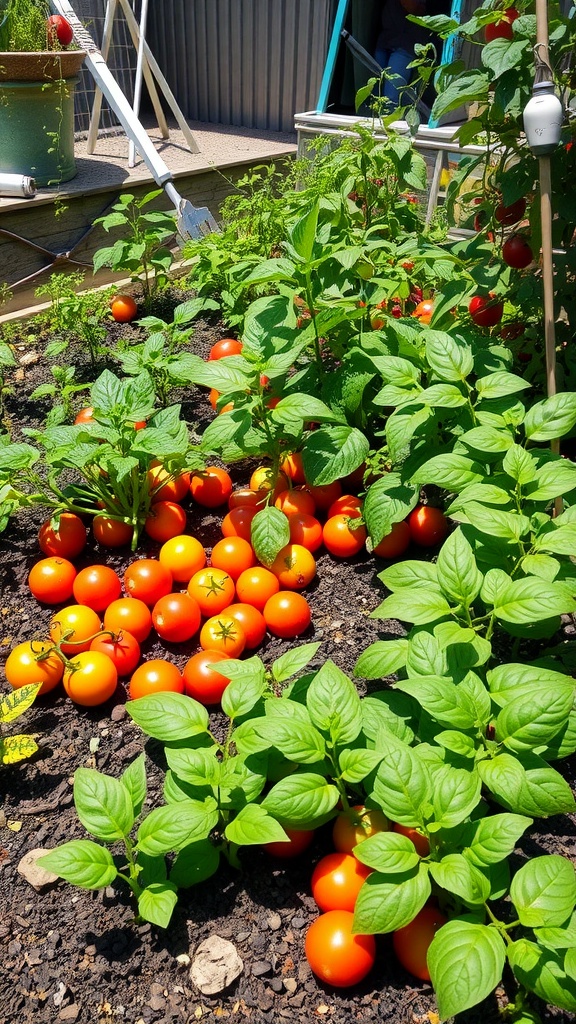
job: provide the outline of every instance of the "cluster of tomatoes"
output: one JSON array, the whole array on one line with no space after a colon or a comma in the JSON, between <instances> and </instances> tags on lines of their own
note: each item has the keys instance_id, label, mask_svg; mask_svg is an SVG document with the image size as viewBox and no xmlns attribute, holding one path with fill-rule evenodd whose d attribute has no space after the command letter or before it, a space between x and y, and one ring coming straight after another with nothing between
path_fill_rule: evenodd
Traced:
<instances>
[{"instance_id":1,"label":"cluster of tomatoes","mask_svg":"<svg viewBox=\"0 0 576 1024\"><path fill-rule=\"evenodd\" d=\"M332 839L335 851L321 858L314 869L311 880L311 894L322 913L310 926L306 934L305 951L312 970L324 983L339 987L351 986L361 981L372 968L376 957L376 942L374 936L353 933L354 910L358 894L372 870L355 857L354 852L363 841L378 833L392 829L410 839L420 857L427 857L430 851L428 839L417 829L390 822L380 810L359 805L340 813L334 821ZM422 980L431 980L425 956L435 933L447 920L435 905L426 905L411 923L393 933L392 940L395 954L405 969ZM311 830L287 830L289 842L269 843L265 848L272 856L291 859L308 848L314 836Z\"/></svg>"}]
</instances>

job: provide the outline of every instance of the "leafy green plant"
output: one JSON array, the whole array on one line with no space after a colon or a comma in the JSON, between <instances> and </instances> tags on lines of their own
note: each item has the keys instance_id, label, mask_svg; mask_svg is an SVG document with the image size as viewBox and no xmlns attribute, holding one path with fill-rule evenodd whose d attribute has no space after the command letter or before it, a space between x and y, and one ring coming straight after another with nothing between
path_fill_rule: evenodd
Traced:
<instances>
[{"instance_id":1,"label":"leafy green plant","mask_svg":"<svg viewBox=\"0 0 576 1024\"><path fill-rule=\"evenodd\" d=\"M128 271L132 279L140 282L143 289L145 310L149 310L152 302L159 290L165 286L174 257L166 243L176 234L175 214L163 211L141 212L158 197L163 194L163 189L148 192L141 200L130 194L122 194L112 208L112 212L96 220L95 224L101 224L106 231L120 227L124 229L128 237L118 239L114 245L99 249L94 256L94 273L104 266L111 267L115 272Z\"/></svg>"},{"instance_id":2,"label":"leafy green plant","mask_svg":"<svg viewBox=\"0 0 576 1024\"><path fill-rule=\"evenodd\" d=\"M5 52L18 51L30 52L41 51L55 48L52 44L48 47L46 22L50 12L48 0L8 0L3 6L0 24L0 50Z\"/></svg>"},{"instance_id":3,"label":"leafy green plant","mask_svg":"<svg viewBox=\"0 0 576 1024\"><path fill-rule=\"evenodd\" d=\"M59 425L73 419L73 413L72 400L74 395L89 388L90 384L81 384L76 382L76 366L62 366L50 365L50 371L54 380L45 383L36 388L29 397L33 402L43 398L50 398L52 405L46 420L46 427L51 427Z\"/></svg>"},{"instance_id":4,"label":"leafy green plant","mask_svg":"<svg viewBox=\"0 0 576 1024\"><path fill-rule=\"evenodd\" d=\"M0 342L0 419L4 427L10 426L6 421L5 399L7 395L11 394L13 390L12 385L6 380L6 370L15 367L17 364L12 348L4 342Z\"/></svg>"},{"instance_id":5,"label":"leafy green plant","mask_svg":"<svg viewBox=\"0 0 576 1024\"><path fill-rule=\"evenodd\" d=\"M4 728L18 718L31 706L43 683L26 685L0 697L0 764L13 764L30 757L38 750L38 746L33 737L23 734L9 736L3 735Z\"/></svg>"},{"instance_id":6,"label":"leafy green plant","mask_svg":"<svg viewBox=\"0 0 576 1024\"><path fill-rule=\"evenodd\" d=\"M47 313L48 325L57 332L63 332L76 327L76 316L71 313L71 308L79 298L76 294L76 289L80 287L84 280L84 271L67 274L55 273L51 274L47 282L36 289L35 296L40 297L49 296L51 304ZM49 350L48 355L58 355L61 350Z\"/></svg>"}]
</instances>

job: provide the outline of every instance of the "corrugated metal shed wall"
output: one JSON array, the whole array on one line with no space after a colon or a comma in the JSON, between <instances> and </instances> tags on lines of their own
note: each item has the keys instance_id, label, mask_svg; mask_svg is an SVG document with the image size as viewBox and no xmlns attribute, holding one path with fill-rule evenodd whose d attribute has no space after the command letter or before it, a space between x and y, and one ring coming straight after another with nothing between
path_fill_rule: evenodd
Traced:
<instances>
[{"instance_id":1,"label":"corrugated metal shed wall","mask_svg":"<svg viewBox=\"0 0 576 1024\"><path fill-rule=\"evenodd\" d=\"M328 46L336 0L157 0L150 6L148 40L186 116L197 120L279 131L293 131L293 113L315 107Z\"/></svg>"}]
</instances>

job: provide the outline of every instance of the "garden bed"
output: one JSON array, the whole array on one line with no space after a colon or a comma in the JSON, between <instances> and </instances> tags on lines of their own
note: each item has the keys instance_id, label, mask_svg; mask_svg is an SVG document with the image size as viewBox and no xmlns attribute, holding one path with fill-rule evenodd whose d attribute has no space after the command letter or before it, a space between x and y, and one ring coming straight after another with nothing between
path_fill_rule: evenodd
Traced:
<instances>
[{"instance_id":1,"label":"garden bed","mask_svg":"<svg viewBox=\"0 0 576 1024\"><path fill-rule=\"evenodd\" d=\"M56 1021L100 1022L121 1020L131 1024L163 1024L218 1019L270 1021L394 1022L398 1024L433 1024L437 1019L432 988L408 975L394 958L389 936L379 936L376 965L364 982L349 990L337 990L318 983L304 956L304 933L319 912L310 893L311 868L330 847L330 825L319 829L311 849L298 859L284 864L254 846L243 852L243 872L222 866L212 879L182 893L168 930L135 922L128 888L90 892L59 882L37 892L16 870L21 859L30 849L51 847L85 834L74 811L71 778L78 767L94 767L117 778L144 748L151 787L148 796L151 805L159 804L164 765L161 744L147 739L125 712L126 689L120 684L111 701L95 709L78 708L59 689L37 700L25 717L23 729L38 736L40 751L31 761L1 769L5 800L0 816L0 873L5 911L0 920L0 941L3 954L0 1006L2 1019L51 1024ZM312 666L318 667L329 658L350 677L360 652L377 639L388 639L406 633L397 622L369 618L385 594L375 575L385 564L365 552L343 562L322 551L317 557L318 575L306 592L313 610L313 625L297 642L321 641ZM18 515L2 538L0 552L2 579L2 652L44 631L54 611L33 599L26 585L27 573L38 558L37 531L44 516L34 508ZM14 439L20 439L22 427L40 427L49 408L26 397L50 375L42 344L12 338L21 361L5 406ZM189 979L189 963L199 942L215 934L232 941L242 959L243 971L227 991L211 996L198 993ZM553 853L576 858L576 822L571 815L538 820L521 841L518 858ZM187 504L187 529L209 549L218 537L222 513ZM204 391L193 388L170 397L181 402L187 422L205 424L211 415ZM126 550L101 549L91 542L76 562L78 568L101 560L121 573L133 556ZM195 641L172 646L150 638L143 647L144 657L167 657L181 667L197 647ZM496 996L458 1018L467 1024L496 1020L503 991L497 988ZM193 335L193 350L204 357L222 331L218 324L202 323ZM268 636L258 653L267 665L294 644ZM82 352L70 350L67 357L88 380L94 376ZM159 546L143 538L137 555L156 556ZM572 781L576 765L574 757L563 762L563 775ZM239 484L245 484L248 468L239 463L232 473ZM548 1009L542 1020L565 1020L564 1011ZM381 682L356 682L360 691L381 689ZM110 337L130 333L135 329L114 327ZM211 717L216 733L222 715L213 710ZM575 627L565 620L564 629L570 635Z\"/></svg>"}]
</instances>

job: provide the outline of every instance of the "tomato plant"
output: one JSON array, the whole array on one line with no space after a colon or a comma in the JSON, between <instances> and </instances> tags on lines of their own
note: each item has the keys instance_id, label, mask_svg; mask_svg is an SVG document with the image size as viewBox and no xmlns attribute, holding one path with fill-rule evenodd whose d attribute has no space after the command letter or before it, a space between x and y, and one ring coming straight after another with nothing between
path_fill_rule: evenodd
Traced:
<instances>
[{"instance_id":1,"label":"tomato plant","mask_svg":"<svg viewBox=\"0 0 576 1024\"><path fill-rule=\"evenodd\" d=\"M36 599L47 604L59 604L67 600L72 596L74 580L76 576L76 570L73 564L65 558L52 556L36 562L30 571L28 578L28 585L31 592Z\"/></svg>"},{"instance_id":2,"label":"tomato plant","mask_svg":"<svg viewBox=\"0 0 576 1024\"><path fill-rule=\"evenodd\" d=\"M224 570L235 582L244 571L256 565L256 557L249 541L239 536L230 536L222 539L216 543L212 549L210 561L213 567Z\"/></svg>"},{"instance_id":3,"label":"tomato plant","mask_svg":"<svg viewBox=\"0 0 576 1024\"><path fill-rule=\"evenodd\" d=\"M242 342L236 339L229 338L225 338L214 344L210 350L208 358L210 360L217 360L232 355L236 355L241 353L243 348Z\"/></svg>"},{"instance_id":4,"label":"tomato plant","mask_svg":"<svg viewBox=\"0 0 576 1024\"><path fill-rule=\"evenodd\" d=\"M206 553L201 543L194 537L185 534L172 537L163 544L159 552L158 558L160 562L171 574L174 581L188 583L194 574L202 569L206 563Z\"/></svg>"},{"instance_id":5,"label":"tomato plant","mask_svg":"<svg viewBox=\"0 0 576 1024\"><path fill-rule=\"evenodd\" d=\"M371 970L376 958L376 943L373 935L361 935L353 933L353 913L341 910L333 910L319 916L311 925L306 933L305 952L309 964L313 972L322 982L337 987L348 987L358 984Z\"/></svg>"},{"instance_id":6,"label":"tomato plant","mask_svg":"<svg viewBox=\"0 0 576 1024\"><path fill-rule=\"evenodd\" d=\"M328 551L334 556L344 558L351 557L358 553L364 545L367 537L367 532L365 526L359 523L355 524L356 516L350 516L344 512L327 519L323 531L323 542Z\"/></svg>"},{"instance_id":7,"label":"tomato plant","mask_svg":"<svg viewBox=\"0 0 576 1024\"><path fill-rule=\"evenodd\" d=\"M115 667L119 677L129 676L134 672L140 660L141 654L140 645L133 635L123 629L120 633L112 635L108 634L103 634L93 639L89 649L103 654L111 660Z\"/></svg>"},{"instance_id":8,"label":"tomato plant","mask_svg":"<svg viewBox=\"0 0 576 1024\"><path fill-rule=\"evenodd\" d=\"M311 844L315 834L315 830L299 830L286 828L285 831L289 841L280 841L264 844L263 848L268 854L279 859L291 859L299 855L307 849Z\"/></svg>"},{"instance_id":9,"label":"tomato plant","mask_svg":"<svg viewBox=\"0 0 576 1024\"><path fill-rule=\"evenodd\" d=\"M437 908L432 906L425 906L409 924L393 933L393 946L395 954L403 967L416 977L422 980L430 981L430 974L427 962L427 955L428 949L438 929L445 925L447 920Z\"/></svg>"},{"instance_id":10,"label":"tomato plant","mask_svg":"<svg viewBox=\"0 0 576 1024\"><path fill-rule=\"evenodd\" d=\"M153 503L149 515L144 522L144 529L149 536L160 543L164 543L172 538L182 534L186 526L186 512L178 502L162 500Z\"/></svg>"},{"instance_id":11,"label":"tomato plant","mask_svg":"<svg viewBox=\"0 0 576 1024\"><path fill-rule=\"evenodd\" d=\"M240 602L229 605L226 609L226 615L232 618L239 624L246 638L246 648L251 649L258 647L264 639L266 632L266 623L261 611L249 604Z\"/></svg>"},{"instance_id":12,"label":"tomato plant","mask_svg":"<svg viewBox=\"0 0 576 1024\"><path fill-rule=\"evenodd\" d=\"M254 607L261 612L269 598L280 590L280 584L276 575L268 569L260 566L254 566L241 573L236 582L236 592L240 601Z\"/></svg>"},{"instance_id":13,"label":"tomato plant","mask_svg":"<svg viewBox=\"0 0 576 1024\"><path fill-rule=\"evenodd\" d=\"M102 545L108 547L119 547L131 545L134 533L133 525L108 516L101 514L95 516L92 522L92 529L95 540Z\"/></svg>"},{"instance_id":14,"label":"tomato plant","mask_svg":"<svg viewBox=\"0 0 576 1024\"><path fill-rule=\"evenodd\" d=\"M172 576L169 570L156 559L141 559L130 563L124 574L124 585L128 594L143 601L149 605L153 605L164 595L170 593L172 586Z\"/></svg>"},{"instance_id":15,"label":"tomato plant","mask_svg":"<svg viewBox=\"0 0 576 1024\"><path fill-rule=\"evenodd\" d=\"M302 589L310 583L316 574L316 563L312 554L306 547L291 542L280 550L270 568L272 572L278 579L281 588L298 590Z\"/></svg>"},{"instance_id":16,"label":"tomato plant","mask_svg":"<svg viewBox=\"0 0 576 1024\"><path fill-rule=\"evenodd\" d=\"M379 557L386 559L394 559L399 557L407 550L412 538L411 530L408 521L402 521L393 524L391 531L374 549L373 553Z\"/></svg>"},{"instance_id":17,"label":"tomato plant","mask_svg":"<svg viewBox=\"0 0 576 1024\"><path fill-rule=\"evenodd\" d=\"M190 595L198 604L203 615L211 616L222 611L233 601L236 592L234 582L228 573L215 567L207 567L194 574L188 583L187 590Z\"/></svg>"},{"instance_id":18,"label":"tomato plant","mask_svg":"<svg viewBox=\"0 0 576 1024\"><path fill-rule=\"evenodd\" d=\"M114 570L108 566L102 565L92 565L80 570L73 581L73 595L78 603L89 607L97 611L104 611L111 603L119 598L122 586L120 578Z\"/></svg>"},{"instance_id":19,"label":"tomato plant","mask_svg":"<svg viewBox=\"0 0 576 1024\"><path fill-rule=\"evenodd\" d=\"M152 619L154 627L161 638L169 642L183 642L190 639L200 628L201 612L198 603L187 593L171 593L159 598L152 610Z\"/></svg>"},{"instance_id":20,"label":"tomato plant","mask_svg":"<svg viewBox=\"0 0 576 1024\"><path fill-rule=\"evenodd\" d=\"M273 635L285 639L296 637L305 631L311 623L312 615L310 606L302 594L291 591L279 591L268 599L263 610L264 619L268 628Z\"/></svg>"},{"instance_id":21,"label":"tomato plant","mask_svg":"<svg viewBox=\"0 0 576 1024\"><path fill-rule=\"evenodd\" d=\"M187 695L204 704L215 704L220 702L223 693L230 681L213 667L217 663L222 660L230 660L230 656L224 652L213 650L199 652L191 657L184 667L183 672L184 689Z\"/></svg>"},{"instance_id":22,"label":"tomato plant","mask_svg":"<svg viewBox=\"0 0 576 1024\"><path fill-rule=\"evenodd\" d=\"M190 492L194 500L203 507L214 508L226 504L232 492L232 480L226 471L216 466L211 466L200 472L194 473L190 479Z\"/></svg>"},{"instance_id":23,"label":"tomato plant","mask_svg":"<svg viewBox=\"0 0 576 1024\"><path fill-rule=\"evenodd\" d=\"M112 697L117 687L118 673L111 659L99 651L88 650L73 657L72 666L64 670L63 681L64 689L70 698L79 705L89 707L96 706L106 702Z\"/></svg>"},{"instance_id":24,"label":"tomato plant","mask_svg":"<svg viewBox=\"0 0 576 1024\"><path fill-rule=\"evenodd\" d=\"M152 659L141 664L132 675L129 684L129 694L131 701L147 695L168 692L184 693L184 683L182 674L175 664L164 659Z\"/></svg>"},{"instance_id":25,"label":"tomato plant","mask_svg":"<svg viewBox=\"0 0 576 1024\"><path fill-rule=\"evenodd\" d=\"M334 910L344 910L353 911L359 891L370 873L371 869L362 864L350 853L336 852L327 855L320 860L313 871L311 882L312 896L322 911Z\"/></svg>"},{"instance_id":26,"label":"tomato plant","mask_svg":"<svg viewBox=\"0 0 576 1024\"><path fill-rule=\"evenodd\" d=\"M120 598L112 602L105 610L103 623L105 629L117 634L125 630L131 633L139 643L145 642L152 628L152 619L151 612L147 604L138 598L131 597L129 598Z\"/></svg>"},{"instance_id":27,"label":"tomato plant","mask_svg":"<svg viewBox=\"0 0 576 1024\"><path fill-rule=\"evenodd\" d=\"M125 323L133 321L138 313L138 308L134 298L130 295L121 294L114 297L110 304L111 313L115 321L119 323Z\"/></svg>"},{"instance_id":28,"label":"tomato plant","mask_svg":"<svg viewBox=\"0 0 576 1024\"><path fill-rule=\"evenodd\" d=\"M391 827L390 823L382 811L375 808L370 808L363 805L356 805L340 813L335 820L332 833L333 842L337 851L350 854L357 845L371 836L383 831L388 831Z\"/></svg>"},{"instance_id":29,"label":"tomato plant","mask_svg":"<svg viewBox=\"0 0 576 1024\"><path fill-rule=\"evenodd\" d=\"M408 525L411 539L417 544L424 547L434 546L442 542L448 534L448 521L441 510L431 505L418 505L413 509L408 518Z\"/></svg>"},{"instance_id":30,"label":"tomato plant","mask_svg":"<svg viewBox=\"0 0 576 1024\"><path fill-rule=\"evenodd\" d=\"M64 665L62 660L53 649L52 644L42 641L26 641L15 646L7 657L4 670L7 680L15 690L32 683L41 683L40 694L48 693L59 683L63 675Z\"/></svg>"},{"instance_id":31,"label":"tomato plant","mask_svg":"<svg viewBox=\"0 0 576 1024\"><path fill-rule=\"evenodd\" d=\"M85 525L80 517L73 513L62 512L55 520L48 520L41 525L38 536L39 545L43 553L48 556L63 557L67 559L73 559L85 548L87 536Z\"/></svg>"},{"instance_id":32,"label":"tomato plant","mask_svg":"<svg viewBox=\"0 0 576 1024\"><path fill-rule=\"evenodd\" d=\"M75 604L63 608L52 617L49 627L49 634L52 641L59 646L63 654L70 656L90 649L91 640L101 631L100 616L92 607L82 604Z\"/></svg>"},{"instance_id":33,"label":"tomato plant","mask_svg":"<svg viewBox=\"0 0 576 1024\"><path fill-rule=\"evenodd\" d=\"M199 642L203 650L216 651L226 654L229 658L239 658L246 645L246 637L241 626L235 617L229 616L224 612L206 620L200 632Z\"/></svg>"}]
</instances>

